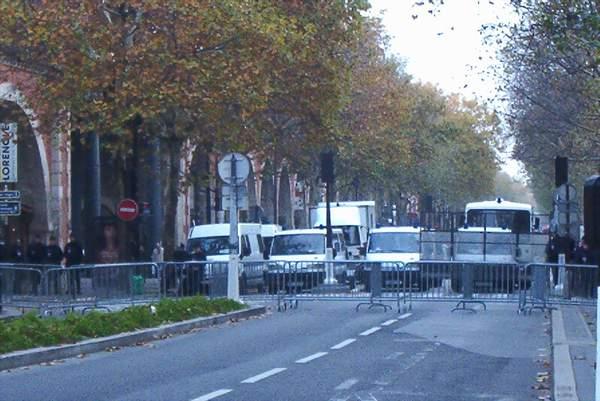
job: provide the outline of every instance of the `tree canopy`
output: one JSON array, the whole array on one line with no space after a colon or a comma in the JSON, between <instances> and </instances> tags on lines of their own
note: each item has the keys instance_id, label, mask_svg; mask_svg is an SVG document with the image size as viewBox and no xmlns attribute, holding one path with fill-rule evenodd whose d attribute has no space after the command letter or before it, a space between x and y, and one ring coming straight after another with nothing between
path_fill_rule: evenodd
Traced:
<instances>
[{"instance_id":1,"label":"tree canopy","mask_svg":"<svg viewBox=\"0 0 600 401\"><path fill-rule=\"evenodd\" d=\"M304 178L314 180L318 173L316 161L321 150L332 149L338 153L338 188L343 193L353 187L366 196L375 192L431 194L453 205L492 193L496 166L494 144L499 132L498 118L481 104L441 93L437 88L416 82L404 71L402 60L389 54L387 39L379 20L365 15L370 3L364 0L327 0L305 1L260 0L247 1L231 0L127 0L52 0L26 1L0 0L0 7L5 23L0 26L0 48L13 49L21 60L45 66L39 78L40 94L39 103L70 112L74 128L110 135L127 151L130 141L132 120L143 121L142 132L148 138L159 136L206 146L211 151L235 150L260 153L276 166L283 160ZM156 129L167 124L170 129Z\"/></svg>"}]
</instances>

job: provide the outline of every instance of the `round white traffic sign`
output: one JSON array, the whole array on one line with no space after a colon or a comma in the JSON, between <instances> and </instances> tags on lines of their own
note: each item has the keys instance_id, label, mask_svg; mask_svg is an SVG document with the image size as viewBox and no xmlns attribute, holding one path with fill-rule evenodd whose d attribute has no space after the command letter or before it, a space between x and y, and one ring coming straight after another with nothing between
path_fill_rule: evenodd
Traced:
<instances>
[{"instance_id":1,"label":"round white traffic sign","mask_svg":"<svg viewBox=\"0 0 600 401\"><path fill-rule=\"evenodd\" d=\"M218 164L218 169L219 177L226 183L232 185L239 185L246 181L250 172L250 161L245 155L238 153L229 153L222 157ZM231 174L233 170L234 174Z\"/></svg>"}]
</instances>

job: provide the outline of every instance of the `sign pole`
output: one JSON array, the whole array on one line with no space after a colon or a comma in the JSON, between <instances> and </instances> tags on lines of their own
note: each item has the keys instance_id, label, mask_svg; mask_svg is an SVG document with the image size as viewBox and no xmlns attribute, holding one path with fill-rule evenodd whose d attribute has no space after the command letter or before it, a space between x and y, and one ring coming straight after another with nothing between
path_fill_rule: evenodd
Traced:
<instances>
[{"instance_id":1,"label":"sign pole","mask_svg":"<svg viewBox=\"0 0 600 401\"><path fill-rule=\"evenodd\" d=\"M239 300L239 251L238 224L237 201L238 182L236 167L236 158L234 154L231 155L230 186L230 209L230 236L229 240L230 244L230 254L228 267L227 284L227 298L234 300Z\"/></svg>"}]
</instances>

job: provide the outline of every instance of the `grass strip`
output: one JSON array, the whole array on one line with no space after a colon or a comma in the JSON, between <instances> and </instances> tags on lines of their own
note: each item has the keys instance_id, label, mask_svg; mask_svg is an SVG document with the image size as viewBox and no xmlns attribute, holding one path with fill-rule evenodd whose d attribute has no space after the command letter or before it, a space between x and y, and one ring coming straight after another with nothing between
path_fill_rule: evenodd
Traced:
<instances>
[{"instance_id":1,"label":"grass strip","mask_svg":"<svg viewBox=\"0 0 600 401\"><path fill-rule=\"evenodd\" d=\"M165 324L244 309L244 305L234 301L226 299L209 300L204 297L199 296L181 299L164 299L154 304L155 308L154 314L149 305L132 306L117 312L106 313L94 311L84 315L72 313L63 318L41 318L33 312L27 314L22 317L6 321L0 321L0 354L37 347L73 343L87 339L101 337L148 328L155 327Z\"/></svg>"}]
</instances>

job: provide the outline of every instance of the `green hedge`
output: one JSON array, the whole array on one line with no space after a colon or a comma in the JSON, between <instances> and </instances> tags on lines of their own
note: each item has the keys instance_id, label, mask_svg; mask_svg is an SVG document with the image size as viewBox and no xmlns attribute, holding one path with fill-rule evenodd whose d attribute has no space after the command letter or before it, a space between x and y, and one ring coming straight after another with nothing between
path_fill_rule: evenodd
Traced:
<instances>
[{"instance_id":1,"label":"green hedge","mask_svg":"<svg viewBox=\"0 0 600 401\"><path fill-rule=\"evenodd\" d=\"M31 348L77 342L85 339L101 337L146 328L154 327L167 323L180 321L243 309L245 306L237 302L225 299L209 300L203 297L192 297L176 300L164 299L155 304L156 310L154 314L148 305L130 307L121 311L112 313L103 313L95 311L82 315L72 313L63 318L40 318L34 313L29 313L20 318L6 321L0 321L0 354Z\"/></svg>"}]
</instances>

